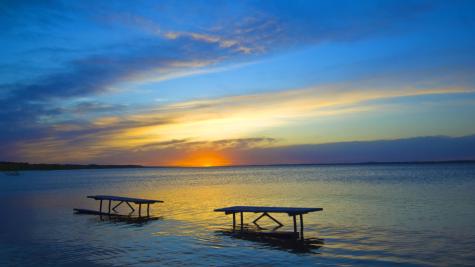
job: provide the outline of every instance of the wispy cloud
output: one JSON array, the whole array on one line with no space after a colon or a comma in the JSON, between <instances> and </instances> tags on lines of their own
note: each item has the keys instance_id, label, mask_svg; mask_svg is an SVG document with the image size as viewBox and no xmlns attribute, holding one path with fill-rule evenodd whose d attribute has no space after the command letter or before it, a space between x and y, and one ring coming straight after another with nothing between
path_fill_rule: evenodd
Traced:
<instances>
[{"instance_id":1,"label":"wispy cloud","mask_svg":"<svg viewBox=\"0 0 475 267\"><path fill-rule=\"evenodd\" d=\"M259 61L254 61L234 64L230 65L219 65L220 62L216 60L212 61L206 61L202 62L198 61L180 62L171 62L167 67L154 69L135 76L128 80L128 83L134 83L143 84L154 83L173 80L185 77L215 73L222 72L239 69L256 63Z\"/></svg>"},{"instance_id":2,"label":"wispy cloud","mask_svg":"<svg viewBox=\"0 0 475 267\"><path fill-rule=\"evenodd\" d=\"M474 93L472 88L443 88L421 89L408 88L397 90L360 90L347 91L340 88L311 88L260 94L236 96L213 99L189 101L157 107L151 107L142 113L120 116L108 116L100 117L79 127L73 127L69 124L54 125L54 130L48 138L28 142L21 145L25 154L47 153L51 155L64 155L64 150L74 150L87 147L84 158L96 157L114 151L147 151L162 147L172 147L176 149L185 147L194 148L213 144L215 148L225 147L233 142L222 142L223 137L233 140L246 140L247 145L252 146L252 137L262 130L293 123L297 120L318 118L330 116L341 116L359 112L376 111L384 108L381 103L372 105L372 101L378 101L404 97L427 96L442 94L453 94ZM277 145L274 139L256 139L260 144L262 140L272 141L268 145ZM75 152L76 161L81 156ZM244 144L236 141L240 146Z\"/></svg>"}]
</instances>

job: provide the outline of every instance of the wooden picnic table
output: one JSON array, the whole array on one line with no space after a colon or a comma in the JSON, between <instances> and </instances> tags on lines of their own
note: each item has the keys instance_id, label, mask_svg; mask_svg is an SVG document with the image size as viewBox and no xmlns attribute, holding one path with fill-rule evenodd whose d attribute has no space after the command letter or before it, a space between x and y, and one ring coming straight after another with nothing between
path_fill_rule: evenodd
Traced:
<instances>
[{"instance_id":1,"label":"wooden picnic table","mask_svg":"<svg viewBox=\"0 0 475 267\"><path fill-rule=\"evenodd\" d=\"M108 205L108 212L107 214L111 215L111 210L116 211L116 208L120 206L121 204L126 203L132 211L133 213L135 210L130 203L133 203L139 205L138 214L140 218L141 216L141 208L142 204L146 204L147 206L147 217L149 217L149 212L150 204L159 203L163 203L163 201L159 200L146 199L126 197L117 196L103 195L93 195L91 196L87 196L87 198L89 198L100 201L99 208L99 213L102 214L102 203L104 200L109 202ZM112 201L120 202L111 208Z\"/></svg>"},{"instance_id":2,"label":"wooden picnic table","mask_svg":"<svg viewBox=\"0 0 475 267\"><path fill-rule=\"evenodd\" d=\"M245 212L258 213L263 213L252 222L257 225L257 221L266 216L267 216L279 225L278 228L282 227L284 225L268 213L285 213L293 217L293 224L294 234L299 236L301 240L304 240L304 234L303 215L311 212L322 211L322 208L312 208L290 207L277 207L255 206L234 206L230 207L221 208L213 210L216 212L224 212L226 215L231 214L233 215L233 230L236 226L236 218L235 214L240 212L240 227L243 232L243 215ZM297 232L297 221L296 216L299 216L300 222L300 233Z\"/></svg>"}]
</instances>

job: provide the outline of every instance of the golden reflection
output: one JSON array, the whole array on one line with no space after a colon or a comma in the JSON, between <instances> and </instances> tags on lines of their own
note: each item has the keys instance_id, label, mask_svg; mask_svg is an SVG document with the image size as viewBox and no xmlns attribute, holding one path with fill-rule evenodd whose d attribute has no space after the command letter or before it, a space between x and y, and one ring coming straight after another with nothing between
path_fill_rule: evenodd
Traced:
<instances>
[{"instance_id":1,"label":"golden reflection","mask_svg":"<svg viewBox=\"0 0 475 267\"><path fill-rule=\"evenodd\" d=\"M304 184L287 184L287 185L267 183L256 183L254 177L252 182L241 177L229 178L230 172L214 169L208 170L203 169L187 171L182 171L192 177L186 181L175 181L173 185L162 183L158 180L148 184L128 184L129 189L119 193L122 195L152 199L159 199L166 202L151 206L151 215L156 216L163 216L177 220L205 224L205 227L228 227L232 225L232 217L214 211L214 209L230 206L243 205L268 206L321 206L321 202L301 202L301 195L313 196L315 192L323 194L327 187L322 186L317 189ZM292 226L291 218L286 214L276 214L272 215L284 224L286 229ZM325 213L307 214L308 226L313 222L322 222ZM245 223L251 223L260 214L245 214ZM271 220L263 220L262 225L274 225ZM210 181L210 173L214 178ZM237 180L240 184L233 182Z\"/></svg>"}]
</instances>

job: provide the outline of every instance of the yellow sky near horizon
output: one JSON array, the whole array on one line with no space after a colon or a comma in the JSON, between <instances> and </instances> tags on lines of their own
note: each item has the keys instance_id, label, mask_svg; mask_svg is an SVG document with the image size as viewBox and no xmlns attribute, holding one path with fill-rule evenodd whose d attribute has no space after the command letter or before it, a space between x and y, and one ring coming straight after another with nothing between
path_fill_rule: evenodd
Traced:
<instances>
[{"instance_id":1,"label":"yellow sky near horizon","mask_svg":"<svg viewBox=\"0 0 475 267\"><path fill-rule=\"evenodd\" d=\"M474 92L469 88L437 88L427 89L405 88L396 90L372 89L345 90L345 88L312 88L199 100L181 102L149 108L146 112L122 116L105 116L97 118L89 125L84 126L89 132L73 139L51 137L24 144L22 150L33 159L42 155L52 161L76 160L85 160L99 156L104 150L131 151L140 150L144 147L173 140L186 140L188 147L183 144L178 148L185 152L179 157L168 161L167 165L192 166L213 166L234 164L225 154L219 152L222 148L208 146L207 150L202 147L197 148L193 142L210 142L226 139L241 139L259 136L260 132L270 129L278 134L276 129L290 127L302 120L307 126L315 119L329 117L343 117L361 113L372 113L384 111L391 99L450 94L460 94ZM307 140L300 138L292 138L292 134L299 134L290 132L286 135L287 139L279 139L274 142L254 142L251 146L278 146L305 143L319 143L319 139ZM76 125L56 124L54 128L59 136L82 129ZM68 150L75 151L73 155L69 156ZM159 148L174 146L170 144Z\"/></svg>"}]
</instances>

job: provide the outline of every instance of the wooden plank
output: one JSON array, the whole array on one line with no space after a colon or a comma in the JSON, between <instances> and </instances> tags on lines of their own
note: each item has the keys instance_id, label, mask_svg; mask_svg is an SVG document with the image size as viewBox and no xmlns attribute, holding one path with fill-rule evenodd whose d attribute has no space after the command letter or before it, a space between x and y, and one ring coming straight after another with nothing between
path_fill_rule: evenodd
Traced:
<instances>
[{"instance_id":1,"label":"wooden plank","mask_svg":"<svg viewBox=\"0 0 475 267\"><path fill-rule=\"evenodd\" d=\"M76 208L72 210L77 214L85 214L96 215L113 216L128 216L126 215L117 214L111 213L111 214L104 212L94 210L82 209L78 209Z\"/></svg>"},{"instance_id":2,"label":"wooden plank","mask_svg":"<svg viewBox=\"0 0 475 267\"><path fill-rule=\"evenodd\" d=\"M121 220L123 220L129 222L138 222L140 223L149 221L153 220L157 220L161 218L157 217L136 217L128 215L118 214L113 213L109 214L105 212L100 212L95 210L81 209L75 209L77 208L73 209L75 214L82 215L96 215L101 216L101 219L105 217L106 218Z\"/></svg>"},{"instance_id":3,"label":"wooden plank","mask_svg":"<svg viewBox=\"0 0 475 267\"><path fill-rule=\"evenodd\" d=\"M244 212L265 213L263 212L272 213L286 213L291 216L296 215L305 214L311 212L322 211L324 208L310 208L288 207L277 207L255 206L234 206L232 207L228 207L216 209L213 211L218 212L224 212L228 214L236 212Z\"/></svg>"},{"instance_id":4,"label":"wooden plank","mask_svg":"<svg viewBox=\"0 0 475 267\"><path fill-rule=\"evenodd\" d=\"M119 196L101 195L93 195L91 196L87 196L87 198L91 198L97 200L104 200L119 201L132 202L136 204L144 204L151 203L149 204L158 203L162 203L164 202L160 200L144 199L139 198L123 197Z\"/></svg>"}]
</instances>

